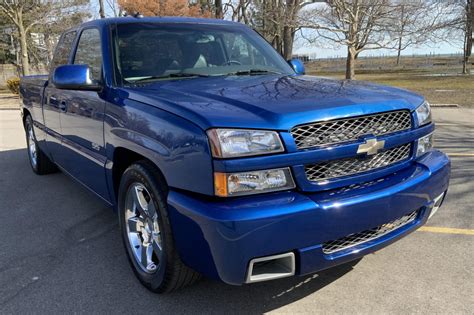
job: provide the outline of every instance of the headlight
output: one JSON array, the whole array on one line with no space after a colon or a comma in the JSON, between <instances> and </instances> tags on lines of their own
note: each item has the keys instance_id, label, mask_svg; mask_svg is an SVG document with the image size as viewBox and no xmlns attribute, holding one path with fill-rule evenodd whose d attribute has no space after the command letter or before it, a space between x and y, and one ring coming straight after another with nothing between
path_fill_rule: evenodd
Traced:
<instances>
[{"instance_id":1,"label":"headlight","mask_svg":"<svg viewBox=\"0 0 474 315\"><path fill-rule=\"evenodd\" d=\"M236 129L210 129L207 133L209 137L213 156L219 158L228 158L276 153L285 151L283 145L277 132L271 131Z\"/></svg>"},{"instance_id":2,"label":"headlight","mask_svg":"<svg viewBox=\"0 0 474 315\"><path fill-rule=\"evenodd\" d=\"M433 146L433 133L418 139L416 157L418 157L431 150L432 150Z\"/></svg>"},{"instance_id":3,"label":"headlight","mask_svg":"<svg viewBox=\"0 0 474 315\"><path fill-rule=\"evenodd\" d=\"M282 190L293 189L295 185L289 168L282 168L278 169L274 169L257 171L253 171L237 173L214 173L215 193L217 196L224 197L246 195Z\"/></svg>"},{"instance_id":4,"label":"headlight","mask_svg":"<svg viewBox=\"0 0 474 315\"><path fill-rule=\"evenodd\" d=\"M422 126L431 122L432 121L430 105L426 100L424 103L419 106L416 110L416 114L418 122L418 126Z\"/></svg>"}]
</instances>

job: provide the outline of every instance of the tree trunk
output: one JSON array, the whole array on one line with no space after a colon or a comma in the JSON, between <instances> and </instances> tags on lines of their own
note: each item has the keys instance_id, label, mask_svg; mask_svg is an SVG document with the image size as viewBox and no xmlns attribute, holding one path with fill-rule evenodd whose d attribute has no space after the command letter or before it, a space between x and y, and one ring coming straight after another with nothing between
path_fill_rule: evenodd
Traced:
<instances>
[{"instance_id":1,"label":"tree trunk","mask_svg":"<svg viewBox=\"0 0 474 315\"><path fill-rule=\"evenodd\" d=\"M272 42L273 47L283 56L283 47L281 38L277 35Z\"/></svg>"},{"instance_id":2,"label":"tree trunk","mask_svg":"<svg viewBox=\"0 0 474 315\"><path fill-rule=\"evenodd\" d=\"M355 79L355 58L356 54L352 48L350 47L348 47L348 51L346 63L346 79L352 80Z\"/></svg>"},{"instance_id":3,"label":"tree trunk","mask_svg":"<svg viewBox=\"0 0 474 315\"><path fill-rule=\"evenodd\" d=\"M99 0L99 12L100 18L103 18L101 19L105 18L104 4L103 0Z\"/></svg>"},{"instance_id":4,"label":"tree trunk","mask_svg":"<svg viewBox=\"0 0 474 315\"><path fill-rule=\"evenodd\" d=\"M467 74L467 70L468 54L467 55L468 49L468 39L467 32L466 32L464 40L463 58L463 67L462 74Z\"/></svg>"},{"instance_id":5,"label":"tree trunk","mask_svg":"<svg viewBox=\"0 0 474 315\"><path fill-rule=\"evenodd\" d=\"M23 20L20 14L19 19L19 23L18 28L20 44L20 57L22 69L22 75L25 76L30 74L30 69L28 57L27 38L27 34L23 24Z\"/></svg>"},{"instance_id":6,"label":"tree trunk","mask_svg":"<svg viewBox=\"0 0 474 315\"><path fill-rule=\"evenodd\" d=\"M215 0L215 18L219 19L223 19L223 13L222 4L222 0Z\"/></svg>"},{"instance_id":7,"label":"tree trunk","mask_svg":"<svg viewBox=\"0 0 474 315\"><path fill-rule=\"evenodd\" d=\"M469 57L470 57L472 53L473 39L473 9L472 2L469 0L467 1L466 10L466 17L465 34L464 38L463 61L463 74L468 74L468 69Z\"/></svg>"},{"instance_id":8,"label":"tree trunk","mask_svg":"<svg viewBox=\"0 0 474 315\"><path fill-rule=\"evenodd\" d=\"M401 53L402 42L402 38L400 35L399 42L397 52L397 58L396 65L398 66L400 65Z\"/></svg>"},{"instance_id":9,"label":"tree trunk","mask_svg":"<svg viewBox=\"0 0 474 315\"><path fill-rule=\"evenodd\" d=\"M292 57L292 53L294 37L294 33L290 27L286 26L285 25L283 32L283 56L286 60L290 60Z\"/></svg>"},{"instance_id":10,"label":"tree trunk","mask_svg":"<svg viewBox=\"0 0 474 315\"><path fill-rule=\"evenodd\" d=\"M44 35L44 40L47 51L47 64L49 65L51 61L52 60L54 47L53 40L50 35L50 32L45 32Z\"/></svg>"},{"instance_id":11,"label":"tree trunk","mask_svg":"<svg viewBox=\"0 0 474 315\"><path fill-rule=\"evenodd\" d=\"M399 37L397 53L397 61L396 65L399 66L400 62L402 46L403 36L404 36L405 20L405 6L403 5L401 5L401 20L400 18L401 23L401 27Z\"/></svg>"}]
</instances>

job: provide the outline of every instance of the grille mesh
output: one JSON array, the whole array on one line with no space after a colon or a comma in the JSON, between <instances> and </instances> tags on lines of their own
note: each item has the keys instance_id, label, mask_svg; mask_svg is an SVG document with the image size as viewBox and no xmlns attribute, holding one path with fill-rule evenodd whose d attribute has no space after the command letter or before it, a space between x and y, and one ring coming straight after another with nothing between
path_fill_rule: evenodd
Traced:
<instances>
[{"instance_id":1,"label":"grille mesh","mask_svg":"<svg viewBox=\"0 0 474 315\"><path fill-rule=\"evenodd\" d=\"M373 240L391 232L415 220L417 215L418 211L415 211L411 213L393 221L379 226L375 228L358 233L352 234L342 238L324 243L322 246L323 253L330 254L350 248L369 241Z\"/></svg>"},{"instance_id":2,"label":"grille mesh","mask_svg":"<svg viewBox=\"0 0 474 315\"><path fill-rule=\"evenodd\" d=\"M323 122L319 122L295 127L291 131L298 149L302 149L341 143L356 140L365 135L371 135L378 136L406 130L411 128L411 117L409 111L404 110L371 115Z\"/></svg>"},{"instance_id":3,"label":"grille mesh","mask_svg":"<svg viewBox=\"0 0 474 315\"><path fill-rule=\"evenodd\" d=\"M408 159L410 155L411 144L409 143L387 150L366 158L361 159L356 157L345 159L334 160L312 165L306 165L305 168L306 176L309 181L314 181L318 182L345 176L357 174L387 166Z\"/></svg>"}]
</instances>

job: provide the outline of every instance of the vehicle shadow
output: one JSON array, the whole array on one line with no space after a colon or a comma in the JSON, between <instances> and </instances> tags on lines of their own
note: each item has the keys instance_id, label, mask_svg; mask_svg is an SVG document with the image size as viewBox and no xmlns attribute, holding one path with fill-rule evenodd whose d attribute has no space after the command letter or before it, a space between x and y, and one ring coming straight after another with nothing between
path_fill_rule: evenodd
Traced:
<instances>
[{"instance_id":1,"label":"vehicle shadow","mask_svg":"<svg viewBox=\"0 0 474 315\"><path fill-rule=\"evenodd\" d=\"M22 309L34 308L39 299L51 301L65 289L52 284L65 281L76 283L67 296L63 296L58 303L60 309L71 311L76 299L89 300L88 304L75 306L74 310L84 310L90 307L97 311L119 307L123 311L135 312L152 308L157 312L186 313L204 312L209 313L263 313L288 305L320 290L351 271L357 261L315 274L241 286L232 286L216 281L204 278L192 286L170 294L157 295L142 287L135 278L127 262L120 237L116 214L80 185L61 173L44 176L34 175L28 164L26 148L0 152L0 219L5 226L0 231L0 238L10 238L10 242L2 247L2 254L0 258L0 273L4 278L0 283L3 289L0 304L16 303L18 299L22 299ZM18 285L29 287L31 291L19 290ZM23 191L23 195L11 194L11 191ZM40 278L41 282L35 285L32 278ZM12 283L8 278L16 279ZM114 263L109 262L114 256ZM18 268L11 268L15 263Z\"/></svg>"},{"instance_id":2,"label":"vehicle shadow","mask_svg":"<svg viewBox=\"0 0 474 315\"><path fill-rule=\"evenodd\" d=\"M314 274L240 286L232 286L205 278L185 289L167 295L156 295L139 284L128 264L118 229L117 216L96 197L80 185L61 173L44 176L35 176L29 167L26 148L0 152L0 239L9 241L0 242L0 313L16 310L33 311L40 307L48 311L109 313L115 310L125 313L151 312L160 313L264 313L286 306L310 296L315 299L323 299L325 295L315 293L325 288L350 272L358 261ZM452 185L446 202L451 203L457 200L465 200L471 193L472 161L456 157L453 161ZM454 214L444 210L433 220L441 220ZM455 213L460 219L470 222L468 217ZM309 308L306 312L317 311ZM318 304L312 300L311 305Z\"/></svg>"},{"instance_id":3,"label":"vehicle shadow","mask_svg":"<svg viewBox=\"0 0 474 315\"><path fill-rule=\"evenodd\" d=\"M353 268L360 260L360 259L348 264L342 265L331 269L310 275L304 276L299 276L283 279L240 286L231 286L215 281L203 279L194 285L177 292L167 295L156 296L155 299L161 306L166 308L165 304L171 303L173 312L182 313L189 312L193 310L206 310L206 312L217 313L221 314L228 313L265 313L293 303L310 295L315 293L350 272ZM193 301L192 305L189 301Z\"/></svg>"}]
</instances>

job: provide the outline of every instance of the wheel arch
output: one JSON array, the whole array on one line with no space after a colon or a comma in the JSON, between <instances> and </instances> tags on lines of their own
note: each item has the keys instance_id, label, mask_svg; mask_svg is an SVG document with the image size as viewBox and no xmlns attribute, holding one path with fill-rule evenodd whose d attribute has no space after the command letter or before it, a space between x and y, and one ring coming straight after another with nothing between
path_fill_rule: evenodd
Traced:
<instances>
[{"instance_id":1,"label":"wheel arch","mask_svg":"<svg viewBox=\"0 0 474 315\"><path fill-rule=\"evenodd\" d=\"M128 148L122 147L118 147L114 149L112 161L111 174L111 187L113 195L114 204L118 203L117 202L119 185L123 174L128 167L133 164L140 161L145 161L149 163L155 167L161 177L160 180L162 182L167 186L168 186L166 179L162 172L160 168L153 160L142 154Z\"/></svg>"},{"instance_id":2,"label":"wheel arch","mask_svg":"<svg viewBox=\"0 0 474 315\"><path fill-rule=\"evenodd\" d=\"M22 122L24 127L25 127L26 119L29 116L33 117L32 116L29 110L24 107L22 109Z\"/></svg>"}]
</instances>

